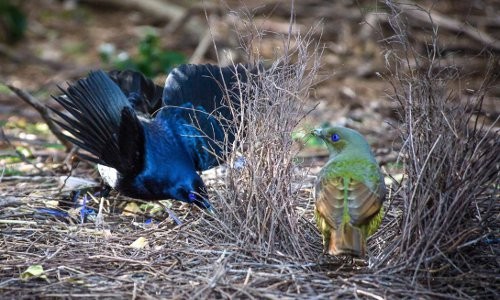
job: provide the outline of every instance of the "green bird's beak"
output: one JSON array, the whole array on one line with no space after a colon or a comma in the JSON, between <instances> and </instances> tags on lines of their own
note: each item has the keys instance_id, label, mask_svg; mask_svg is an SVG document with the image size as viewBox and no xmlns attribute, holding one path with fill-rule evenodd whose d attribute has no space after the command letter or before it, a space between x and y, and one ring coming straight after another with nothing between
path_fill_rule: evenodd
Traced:
<instances>
[{"instance_id":1,"label":"green bird's beak","mask_svg":"<svg viewBox=\"0 0 500 300\"><path fill-rule=\"evenodd\" d=\"M312 133L314 136L319 137L321 138L322 136L322 132L323 132L322 128L317 128L313 130Z\"/></svg>"}]
</instances>

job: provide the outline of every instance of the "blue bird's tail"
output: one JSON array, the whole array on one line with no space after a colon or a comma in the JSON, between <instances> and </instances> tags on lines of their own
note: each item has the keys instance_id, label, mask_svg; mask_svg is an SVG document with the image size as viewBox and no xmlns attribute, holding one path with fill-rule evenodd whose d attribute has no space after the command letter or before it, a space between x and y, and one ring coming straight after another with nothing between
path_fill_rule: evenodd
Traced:
<instances>
[{"instance_id":1,"label":"blue bird's tail","mask_svg":"<svg viewBox=\"0 0 500 300\"><path fill-rule=\"evenodd\" d=\"M67 110L70 114L65 114L53 109L60 119L53 119L57 124L72 135L65 135L69 141L87 151L91 155L79 154L85 159L110 167L115 168L118 172L131 174L139 172L142 168L144 152L144 135L143 126L137 116L132 105L120 88L105 72L99 70L89 74L87 78L80 79L74 84L69 86L66 91L62 90L63 95L53 98Z\"/></svg>"}]
</instances>

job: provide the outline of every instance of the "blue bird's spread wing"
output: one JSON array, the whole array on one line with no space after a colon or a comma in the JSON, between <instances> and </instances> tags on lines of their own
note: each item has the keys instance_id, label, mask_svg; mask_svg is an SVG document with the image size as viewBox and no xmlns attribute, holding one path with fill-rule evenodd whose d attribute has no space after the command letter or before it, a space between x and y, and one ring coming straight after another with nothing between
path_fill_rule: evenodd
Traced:
<instances>
[{"instance_id":1,"label":"blue bird's spread wing","mask_svg":"<svg viewBox=\"0 0 500 300\"><path fill-rule=\"evenodd\" d=\"M186 64L172 70L167 78L163 93L163 101L166 106L180 106L189 102L195 107L201 107L208 113L221 116L227 120L232 120L232 115L227 101L227 97L237 109L239 106L239 95L240 83L245 83L247 80L247 69L242 65L223 67L213 65L200 65Z\"/></svg>"},{"instance_id":2,"label":"blue bird's spread wing","mask_svg":"<svg viewBox=\"0 0 500 300\"><path fill-rule=\"evenodd\" d=\"M142 157L144 153L144 134L142 125L128 99L120 89L108 76L105 72L99 70L90 73L88 77L79 80L65 91L61 89L64 95L53 98L67 110L69 114L65 114L53 109L60 119L53 119L56 123L72 135L65 135L69 141L90 153L92 155L80 154L84 159L117 169L121 173L129 173L137 172L142 169Z\"/></svg>"},{"instance_id":3,"label":"blue bird's spread wing","mask_svg":"<svg viewBox=\"0 0 500 300\"><path fill-rule=\"evenodd\" d=\"M162 107L162 99L163 87L157 85L151 80L147 78L140 72L130 70L120 71L115 70L108 73L109 77L116 83L125 95L132 106L136 111L146 115L152 115Z\"/></svg>"}]
</instances>

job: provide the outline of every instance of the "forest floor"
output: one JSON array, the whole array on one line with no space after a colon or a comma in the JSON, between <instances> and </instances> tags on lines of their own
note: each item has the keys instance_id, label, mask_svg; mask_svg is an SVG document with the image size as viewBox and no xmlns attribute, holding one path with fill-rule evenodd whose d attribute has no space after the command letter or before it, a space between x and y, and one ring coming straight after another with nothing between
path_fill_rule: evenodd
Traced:
<instances>
[{"instance_id":1,"label":"forest floor","mask_svg":"<svg viewBox=\"0 0 500 300\"><path fill-rule=\"evenodd\" d=\"M90 218L81 223L79 213L68 208L69 218L58 218L44 214L42 208L57 206L69 201L72 191L101 185L99 176L94 164L76 160L56 139L37 112L8 89L9 84L28 92L47 105L56 107L50 96L59 94L58 86L85 76L89 70L100 68L111 69L117 65L102 58L102 48L111 47L134 58L147 32L154 28L161 48L185 56L185 62L214 63L229 53L234 61L247 61L238 44L246 37L238 25L245 22L227 11L252 11L252 22L264 32L259 48L259 56L271 62L282 45L279 37L288 35L291 6L278 1L247 1L243 10L240 1L227 1L223 4L209 4L206 12L197 5L182 22L182 1L163 1L171 6L169 12L136 5L137 1L56 1L41 0L21 2L29 23L25 37L13 45L0 40L0 193L0 298L153 298L355 298L438 297L469 298L498 296L498 257L488 262L493 272L484 276L485 281L468 290L439 283L440 290L434 289L438 277L416 282L370 269L370 260L323 257L321 249L321 239L312 219L312 187L316 174L327 159L326 149L318 145L306 146L299 154L308 182L301 184L303 197L297 207L300 211L310 253L300 259L281 252L263 254L249 245L219 243L210 226L211 218L196 209L176 203L170 205L184 224L179 226L166 214L156 215L157 222L149 224L143 206L115 193L106 201L102 221ZM398 129L401 119L391 98L392 87L385 77L388 67L380 30L386 32L388 25L369 26L378 22L369 12L384 11L376 1L336 1L307 0L295 4L295 29L305 33L311 29L313 40L321 41L322 53L317 83L311 90L309 102L316 107L301 124L308 128L328 123L347 126L358 130L366 136L387 177L400 178L404 170L398 158L402 144ZM453 22L443 23L440 28L441 65L453 65L467 76L453 81L450 86L456 100L466 102L470 91L479 89L488 67L499 73L500 65L490 59L500 52L499 45L490 52L471 35L456 31ZM439 1L419 1L423 7L431 8L447 21L471 24L494 39L500 40L499 6L478 1ZM422 54L428 50L430 27L421 19L408 17L411 39ZM492 125L500 113L500 85L495 83L485 99L483 118ZM370 238L370 252L376 254L384 247L384 234ZM394 207L388 210L382 229L396 225L399 213ZM207 183L216 182L217 172L207 172ZM168 74L157 74L154 81L161 85ZM89 206L99 207L99 199L89 199ZM36 269L27 269L38 265L43 266L43 272L36 275ZM208 36L217 46L205 45ZM492 251L498 255L497 243Z\"/></svg>"}]
</instances>

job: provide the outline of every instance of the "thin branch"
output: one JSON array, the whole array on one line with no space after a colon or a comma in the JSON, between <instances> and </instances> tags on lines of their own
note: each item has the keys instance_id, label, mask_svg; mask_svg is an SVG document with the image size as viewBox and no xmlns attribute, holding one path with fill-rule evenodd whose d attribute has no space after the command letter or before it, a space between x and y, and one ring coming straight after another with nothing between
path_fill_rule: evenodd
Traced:
<instances>
[{"instance_id":1,"label":"thin branch","mask_svg":"<svg viewBox=\"0 0 500 300\"><path fill-rule=\"evenodd\" d=\"M67 151L71 151L72 145L67 141L62 133L52 120L52 116L50 112L45 105L44 105L37 99L27 92L7 83L7 87L17 95L18 97L38 111L41 116L48 126L51 131L61 143L63 145L64 145Z\"/></svg>"},{"instance_id":2,"label":"thin branch","mask_svg":"<svg viewBox=\"0 0 500 300\"><path fill-rule=\"evenodd\" d=\"M452 19L434 11L431 11L427 9L415 9L419 6L409 1L405 1L405 5L399 5L400 8L408 17L431 26L437 26L455 32L462 33L479 42L485 46L500 52L500 40L495 39L494 37L485 32L480 30L477 28L459 21ZM410 9L406 7L412 7Z\"/></svg>"}]
</instances>

